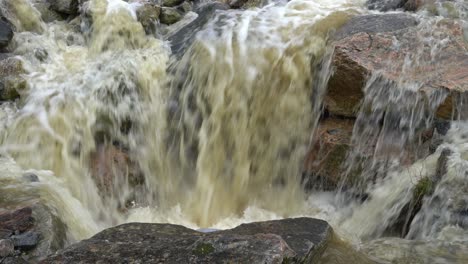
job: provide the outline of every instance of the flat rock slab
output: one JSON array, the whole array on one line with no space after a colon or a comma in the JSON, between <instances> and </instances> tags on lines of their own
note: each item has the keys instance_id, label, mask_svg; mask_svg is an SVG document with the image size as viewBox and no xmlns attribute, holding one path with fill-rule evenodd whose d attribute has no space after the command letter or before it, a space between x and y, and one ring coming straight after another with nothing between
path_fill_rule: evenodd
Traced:
<instances>
[{"instance_id":1,"label":"flat rock slab","mask_svg":"<svg viewBox=\"0 0 468 264\"><path fill-rule=\"evenodd\" d=\"M455 20L423 21L420 25L416 26L413 18L403 14L386 14L382 15L371 15L358 17L348 22L342 29L338 30L334 40L335 48L333 63L335 68L334 75L330 80L325 103L327 108L332 115L355 117L363 97L363 88L370 75L377 74L397 87L407 86L427 94L434 92L447 93L446 99L438 108L438 116L442 118L450 118L454 109L453 98L468 91L468 47L464 39L462 23Z\"/></svg>"},{"instance_id":2,"label":"flat rock slab","mask_svg":"<svg viewBox=\"0 0 468 264\"><path fill-rule=\"evenodd\" d=\"M332 235L332 229L326 221L310 218L297 218L244 224L233 229L203 233L177 225L165 224L131 223L107 229L87 240L82 241L46 258L42 263L171 263L314 263L321 255Z\"/></svg>"}]
</instances>

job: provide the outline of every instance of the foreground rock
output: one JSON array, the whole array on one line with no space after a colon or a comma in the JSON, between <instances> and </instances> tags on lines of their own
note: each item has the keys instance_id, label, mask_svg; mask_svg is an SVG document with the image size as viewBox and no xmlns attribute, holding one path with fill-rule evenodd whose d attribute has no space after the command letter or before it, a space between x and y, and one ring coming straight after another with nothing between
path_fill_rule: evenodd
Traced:
<instances>
[{"instance_id":1,"label":"foreground rock","mask_svg":"<svg viewBox=\"0 0 468 264\"><path fill-rule=\"evenodd\" d=\"M325 221L308 218L290 219L244 224L230 230L203 233L180 226L167 224L155 224L131 223L108 229L87 240L82 241L65 249L45 259L42 263L94 263L98 262L107 263L236 263L315 263L320 257L332 235L332 229Z\"/></svg>"},{"instance_id":2,"label":"foreground rock","mask_svg":"<svg viewBox=\"0 0 468 264\"><path fill-rule=\"evenodd\" d=\"M459 98L468 90L468 61L467 46L464 40L461 22L450 20L442 20L437 22L416 26L416 21L408 15L402 14L387 14L383 15L371 15L358 17L351 20L335 34L335 51L333 59L335 73L330 80L325 103L327 109L333 115L355 117L364 95L363 88L369 77L374 74L379 74L382 80L395 84L402 84L413 87L418 86L420 92L428 96L436 92L447 95L445 101L439 106L437 114L442 118L451 118L454 109L453 100ZM440 50L430 50L438 43L444 39L444 45L439 45ZM436 42L429 45L425 44L426 39L431 39Z\"/></svg>"},{"instance_id":3,"label":"foreground rock","mask_svg":"<svg viewBox=\"0 0 468 264\"><path fill-rule=\"evenodd\" d=\"M0 260L4 258L5 263L22 263L28 261L36 261L63 247L66 239L65 226L57 217L52 214L49 208L37 202L33 202L28 205L18 207L11 209L0 209ZM6 208L3 204L1 208Z\"/></svg>"}]
</instances>

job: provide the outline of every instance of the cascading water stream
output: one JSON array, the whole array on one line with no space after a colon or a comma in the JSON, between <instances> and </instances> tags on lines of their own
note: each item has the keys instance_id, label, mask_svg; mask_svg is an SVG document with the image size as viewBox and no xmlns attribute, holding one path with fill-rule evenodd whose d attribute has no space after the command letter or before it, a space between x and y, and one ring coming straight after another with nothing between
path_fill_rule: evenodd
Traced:
<instances>
[{"instance_id":1,"label":"cascading water stream","mask_svg":"<svg viewBox=\"0 0 468 264\"><path fill-rule=\"evenodd\" d=\"M319 217L330 222L338 234L358 246L361 242L384 236L411 199L417 182L424 177L434 177L438 167L438 161L446 148L451 150L448 160L449 168L408 227L406 238L466 243L467 188L465 134L468 128L462 120L441 138L445 142L432 154L418 155L413 147L421 145L420 136L433 122L436 109L448 95L442 91L420 93L421 83L405 81L417 67L437 64L439 46L444 47L445 36L427 39L434 18L427 18L418 26L422 35L415 37L422 49L431 47L433 56L427 59L420 54L408 55L400 72L400 83L386 82L379 73L371 76L364 88L365 97L355 124L352 141L354 148L348 155L345 178L360 166L362 179L352 188L326 192L306 193L300 183L303 160L320 116L321 102L330 74L330 52L332 47L327 46L328 35L354 15L365 12L362 0L293 0L289 2L273 2L261 8L220 11L197 33L192 43L180 57L172 54L168 42L146 33L137 19L138 1L90 0L82 11L81 31L62 20L46 24L28 0L0 0L0 8L17 29L13 42L15 55L23 62L27 87L17 103L0 104L0 199L22 199L32 192L52 208L68 227L68 242L87 238L104 228L127 222L168 222L193 227L229 228L245 222L300 216ZM25 171L37 174L40 182L28 183L22 178ZM349 200L350 193L368 196L366 201ZM113 165L108 165L105 158L113 157Z\"/></svg>"}]
</instances>

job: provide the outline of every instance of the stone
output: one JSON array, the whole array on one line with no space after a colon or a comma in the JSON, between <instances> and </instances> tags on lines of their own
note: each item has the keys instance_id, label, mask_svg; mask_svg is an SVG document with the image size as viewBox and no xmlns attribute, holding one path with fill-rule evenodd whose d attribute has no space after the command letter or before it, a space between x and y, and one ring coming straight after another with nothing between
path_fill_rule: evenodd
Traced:
<instances>
[{"instance_id":1,"label":"stone","mask_svg":"<svg viewBox=\"0 0 468 264\"><path fill-rule=\"evenodd\" d=\"M24 232L28 230L33 227L34 223L34 219L32 216L32 207L24 207L13 210L11 210L4 212L0 212L0 229L6 230L10 230L12 232L18 231L20 232Z\"/></svg>"},{"instance_id":2,"label":"stone","mask_svg":"<svg viewBox=\"0 0 468 264\"><path fill-rule=\"evenodd\" d=\"M153 3L149 2L145 2L142 6L138 8L137 12L137 16L138 20L142 25L145 30L146 33L149 34L154 33L156 30L156 24L159 18L161 12L161 8L157 5Z\"/></svg>"},{"instance_id":3,"label":"stone","mask_svg":"<svg viewBox=\"0 0 468 264\"><path fill-rule=\"evenodd\" d=\"M183 0L162 0L162 6L167 7L174 7L179 5L183 3L185 1Z\"/></svg>"},{"instance_id":4,"label":"stone","mask_svg":"<svg viewBox=\"0 0 468 264\"><path fill-rule=\"evenodd\" d=\"M327 118L320 122L317 131L317 135L306 157L304 164L304 169L302 181L306 189L334 190L340 182L344 171L343 166L347 156L348 151L351 145L351 138L354 124L354 120L348 119Z\"/></svg>"},{"instance_id":5,"label":"stone","mask_svg":"<svg viewBox=\"0 0 468 264\"><path fill-rule=\"evenodd\" d=\"M14 244L12 240L8 239L0 239L0 258L6 257L14 255L15 251L14 248Z\"/></svg>"},{"instance_id":6,"label":"stone","mask_svg":"<svg viewBox=\"0 0 468 264\"><path fill-rule=\"evenodd\" d=\"M134 187L143 184L144 178L135 161L131 160L125 149L112 145L98 145L96 151L90 154L90 162L91 174L103 196L105 196L119 193L119 189L124 183Z\"/></svg>"},{"instance_id":7,"label":"stone","mask_svg":"<svg viewBox=\"0 0 468 264\"><path fill-rule=\"evenodd\" d=\"M45 259L42 263L92 263L99 262L158 263L276 263L315 263L320 257L332 236L332 229L325 221L311 218L297 218L244 224L233 229L206 233L199 232L178 225L162 224L130 223L107 229L87 240L82 241L56 253Z\"/></svg>"},{"instance_id":8,"label":"stone","mask_svg":"<svg viewBox=\"0 0 468 264\"><path fill-rule=\"evenodd\" d=\"M22 249L31 249L35 247L38 244L39 240L39 236L37 233L33 232L26 232L21 234L12 236L11 239L13 242L15 247Z\"/></svg>"},{"instance_id":9,"label":"stone","mask_svg":"<svg viewBox=\"0 0 468 264\"><path fill-rule=\"evenodd\" d=\"M7 47L13 37L13 31L10 25L7 23L1 20L0 21L0 49Z\"/></svg>"},{"instance_id":10,"label":"stone","mask_svg":"<svg viewBox=\"0 0 468 264\"><path fill-rule=\"evenodd\" d=\"M159 18L161 23L169 25L173 24L177 22L182 19L183 16L182 13L175 8L171 7L164 7L161 9L161 13Z\"/></svg>"},{"instance_id":11,"label":"stone","mask_svg":"<svg viewBox=\"0 0 468 264\"><path fill-rule=\"evenodd\" d=\"M64 247L67 238L66 227L60 219L54 215L49 208L34 200L29 202L28 206L11 209L1 212L0 210L0 239L8 239L12 241L15 247L19 249L21 253L31 261L36 261ZM0 208L5 207L3 204L0 204ZM21 259L17 259L14 261L21 261Z\"/></svg>"},{"instance_id":12,"label":"stone","mask_svg":"<svg viewBox=\"0 0 468 264\"><path fill-rule=\"evenodd\" d=\"M411 18L404 18L405 14L385 14L359 17L351 20L337 32L334 38L335 49L333 59L334 74L330 79L327 92L324 101L326 109L333 115L351 117L355 117L364 95L363 88L370 76L377 73L380 79L388 83L397 84L403 82L420 87L417 91L428 98L433 95L440 98L441 102L437 109L437 117L444 119L450 119L457 107L454 102L463 96L468 89L468 72L464 69L468 67L467 45L463 38L463 27L459 21L442 20L430 25L416 26ZM423 30L425 35L430 34L436 39L446 39L437 52L431 50L432 45L425 45L426 37L420 39ZM415 55L418 63L407 69L408 56ZM435 53L437 64L431 62L431 58Z\"/></svg>"},{"instance_id":13,"label":"stone","mask_svg":"<svg viewBox=\"0 0 468 264\"><path fill-rule=\"evenodd\" d=\"M21 177L25 180L29 182L39 182L39 178L36 174L32 173L26 173Z\"/></svg>"},{"instance_id":14,"label":"stone","mask_svg":"<svg viewBox=\"0 0 468 264\"><path fill-rule=\"evenodd\" d=\"M62 13L70 15L74 15L78 14L79 8L79 0L48 0L52 9L60 13Z\"/></svg>"},{"instance_id":15,"label":"stone","mask_svg":"<svg viewBox=\"0 0 468 264\"><path fill-rule=\"evenodd\" d=\"M8 57L0 61L0 101L13 100L20 96L19 92L25 89L27 85L26 81L24 79L21 75L25 73L22 62L20 59L13 57Z\"/></svg>"},{"instance_id":16,"label":"stone","mask_svg":"<svg viewBox=\"0 0 468 264\"><path fill-rule=\"evenodd\" d=\"M368 9L375 10L384 11L382 12L393 10L400 8L402 8L407 0L368 0L366 4L368 8Z\"/></svg>"},{"instance_id":17,"label":"stone","mask_svg":"<svg viewBox=\"0 0 468 264\"><path fill-rule=\"evenodd\" d=\"M52 9L49 0L31 0L32 4L36 10L38 10L41 15L42 20L47 23L49 23L58 20L63 20L65 19L64 14L59 13Z\"/></svg>"},{"instance_id":18,"label":"stone","mask_svg":"<svg viewBox=\"0 0 468 264\"><path fill-rule=\"evenodd\" d=\"M212 18L213 18L217 10L225 10L229 9L229 6L225 4L217 2L206 4L196 9L195 11L199 16L194 20L167 38L171 44L172 53L178 57L182 56L187 48L191 45L197 32Z\"/></svg>"}]
</instances>

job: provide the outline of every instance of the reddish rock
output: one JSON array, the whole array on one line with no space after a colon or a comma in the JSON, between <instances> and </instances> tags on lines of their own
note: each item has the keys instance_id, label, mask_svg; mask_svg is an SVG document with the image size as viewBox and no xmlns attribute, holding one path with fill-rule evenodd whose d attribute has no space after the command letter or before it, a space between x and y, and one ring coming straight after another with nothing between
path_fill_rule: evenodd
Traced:
<instances>
[{"instance_id":1,"label":"reddish rock","mask_svg":"<svg viewBox=\"0 0 468 264\"><path fill-rule=\"evenodd\" d=\"M32 207L23 207L14 210L4 211L0 211L0 230L8 230L12 232L18 231L19 232L24 232L28 230L34 226L34 219L32 216Z\"/></svg>"},{"instance_id":2,"label":"reddish rock","mask_svg":"<svg viewBox=\"0 0 468 264\"><path fill-rule=\"evenodd\" d=\"M328 91L325 100L325 105L332 115L355 117L363 95L362 90L368 77L372 74L379 72L383 78L395 83L420 84L419 91L423 93L436 89L449 94L446 99L438 108L438 116L446 119L450 118L454 108L453 99L460 98L468 89L468 60L467 45L463 37L463 31L461 23L450 20L443 20L431 25L427 25L423 28L410 26L409 24L395 23L394 31L391 26L376 28L370 31L360 26L359 20L354 19L349 23L355 23L359 30L353 30L353 24L344 26L350 34L345 34L338 32L340 39L335 41L335 50L333 61L335 72L329 83ZM431 38L439 40L438 44L440 48L435 54L436 58L431 58L436 43L426 43L422 40ZM365 22L361 24L368 24L375 20L379 21L383 19L376 15L362 18ZM411 61L414 63L408 67L407 61ZM396 17L394 19L404 19ZM384 32L379 32L381 28Z\"/></svg>"},{"instance_id":3,"label":"reddish rock","mask_svg":"<svg viewBox=\"0 0 468 264\"><path fill-rule=\"evenodd\" d=\"M94 153L92 153L90 157L90 166L92 175L99 189L106 194L111 194L115 192L117 187L123 184L129 184L134 186L143 183L143 178L134 161L131 160L125 150L112 145L99 145Z\"/></svg>"},{"instance_id":4,"label":"reddish rock","mask_svg":"<svg viewBox=\"0 0 468 264\"><path fill-rule=\"evenodd\" d=\"M336 187L341 179L343 171L343 163L346 159L348 151L349 150L354 122L352 119L340 119L328 118L320 122L314 142L305 160L304 167L304 183L308 189L318 187L325 189L332 189Z\"/></svg>"}]
</instances>

